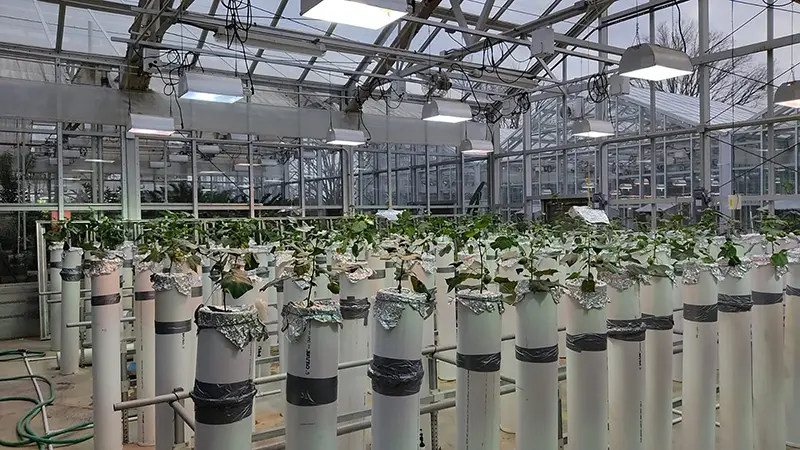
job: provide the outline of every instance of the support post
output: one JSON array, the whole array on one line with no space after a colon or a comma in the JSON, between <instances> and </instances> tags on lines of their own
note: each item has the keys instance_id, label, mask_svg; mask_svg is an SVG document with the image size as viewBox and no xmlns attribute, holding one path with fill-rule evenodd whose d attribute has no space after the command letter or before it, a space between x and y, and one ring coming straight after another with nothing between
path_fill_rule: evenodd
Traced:
<instances>
[{"instance_id":1,"label":"support post","mask_svg":"<svg viewBox=\"0 0 800 450\"><path fill-rule=\"evenodd\" d=\"M786 295L785 315L786 319L784 345L788 371L787 384L787 412L785 420L787 424L795 424L800 423L800 254L797 249L792 249L788 275L785 291ZM786 445L790 448L800 448L800 427L792 426L787 428L787 440Z\"/></svg>"},{"instance_id":2,"label":"support post","mask_svg":"<svg viewBox=\"0 0 800 450\"><path fill-rule=\"evenodd\" d=\"M155 324L155 293L151 279L152 272L147 266L140 263L135 270L134 281L134 315L137 319L134 323L136 373L137 381L136 387L138 398L150 398L156 395L155 379L156 375L155 360L156 347ZM155 406L151 405L137 408L138 418L137 426L138 430L137 443L141 446L154 446L156 429Z\"/></svg>"},{"instance_id":3,"label":"support post","mask_svg":"<svg viewBox=\"0 0 800 450\"><path fill-rule=\"evenodd\" d=\"M665 277L651 277L651 285L642 285L642 314L646 329L645 352L645 393L643 430L645 450L662 450L672 446L673 351L673 330L674 326L673 305L676 287L672 279Z\"/></svg>"},{"instance_id":4,"label":"support post","mask_svg":"<svg viewBox=\"0 0 800 450\"><path fill-rule=\"evenodd\" d=\"M436 261L436 269L435 284L436 288L435 297L437 306L435 311L437 343L441 346L456 345L456 307L450 301L446 280L454 275L455 268L451 265L454 261L454 251L452 242L440 242L437 246L435 253ZM437 374L439 379L443 381L454 381L456 377L456 368L442 361L437 361ZM441 353L447 357L453 359L455 355L453 351ZM441 251L449 245L450 249L442 255Z\"/></svg>"},{"instance_id":5,"label":"support post","mask_svg":"<svg viewBox=\"0 0 800 450\"><path fill-rule=\"evenodd\" d=\"M61 330L61 353L59 361L59 371L61 375L70 375L78 372L81 356L80 328L74 327L67 327L68 323L80 321L81 297L80 291L81 285L82 261L83 250L77 247L72 247L63 253L62 268L59 275L62 281L61 292L61 317L59 326Z\"/></svg>"},{"instance_id":6,"label":"support post","mask_svg":"<svg viewBox=\"0 0 800 450\"><path fill-rule=\"evenodd\" d=\"M62 280L60 274L62 268L63 246L61 242L51 243L49 250L49 261L48 266L49 290L54 293L50 295L50 300L54 303L48 303L49 309L50 338L51 340L50 345L51 351L60 351L62 347L62 324L63 306L61 293L62 289Z\"/></svg>"}]
</instances>

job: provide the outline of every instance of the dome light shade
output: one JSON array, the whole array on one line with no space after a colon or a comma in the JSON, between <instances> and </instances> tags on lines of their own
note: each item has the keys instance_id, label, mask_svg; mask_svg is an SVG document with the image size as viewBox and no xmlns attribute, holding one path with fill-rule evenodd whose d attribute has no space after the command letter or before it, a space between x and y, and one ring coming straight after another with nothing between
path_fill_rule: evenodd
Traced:
<instances>
[{"instance_id":1,"label":"dome light shade","mask_svg":"<svg viewBox=\"0 0 800 450\"><path fill-rule=\"evenodd\" d=\"M380 29L408 14L408 6L405 0L300 0L300 15L303 17L371 29Z\"/></svg>"},{"instance_id":2,"label":"dome light shade","mask_svg":"<svg viewBox=\"0 0 800 450\"><path fill-rule=\"evenodd\" d=\"M659 81L691 74L695 69L689 57L685 52L660 46L655 44L644 43L632 46L625 50L619 64L619 75L627 77L653 81Z\"/></svg>"},{"instance_id":3,"label":"dome light shade","mask_svg":"<svg viewBox=\"0 0 800 450\"><path fill-rule=\"evenodd\" d=\"M781 84L774 93L774 100L775 104L787 107L796 108L800 108L800 82L794 81L790 81Z\"/></svg>"},{"instance_id":4,"label":"dome light shade","mask_svg":"<svg viewBox=\"0 0 800 450\"><path fill-rule=\"evenodd\" d=\"M572 126L572 135L582 137L593 138L613 136L615 134L613 126L610 122L592 119L581 119L574 122Z\"/></svg>"},{"instance_id":5,"label":"dome light shade","mask_svg":"<svg viewBox=\"0 0 800 450\"><path fill-rule=\"evenodd\" d=\"M472 113L471 108L468 104L461 102L434 98L425 104L422 111L422 119L426 121L450 123L458 123L467 121L472 119Z\"/></svg>"},{"instance_id":6,"label":"dome light shade","mask_svg":"<svg viewBox=\"0 0 800 450\"><path fill-rule=\"evenodd\" d=\"M461 142L459 148L460 152L465 155L485 155L494 151L494 146L492 142L486 140L472 139L466 139Z\"/></svg>"},{"instance_id":7,"label":"dome light shade","mask_svg":"<svg viewBox=\"0 0 800 450\"><path fill-rule=\"evenodd\" d=\"M330 128L327 134L326 143L330 145L355 146L366 144L366 139L363 130L356 130L337 128Z\"/></svg>"},{"instance_id":8,"label":"dome light shade","mask_svg":"<svg viewBox=\"0 0 800 450\"><path fill-rule=\"evenodd\" d=\"M221 103L235 103L243 98L243 87L240 79L215 76L192 72L184 72L180 78L178 88L178 94L181 99Z\"/></svg>"},{"instance_id":9,"label":"dome light shade","mask_svg":"<svg viewBox=\"0 0 800 450\"><path fill-rule=\"evenodd\" d=\"M170 136L175 133L174 120L172 117L165 117L137 114L130 114L130 128L128 132L135 135L147 135Z\"/></svg>"}]
</instances>

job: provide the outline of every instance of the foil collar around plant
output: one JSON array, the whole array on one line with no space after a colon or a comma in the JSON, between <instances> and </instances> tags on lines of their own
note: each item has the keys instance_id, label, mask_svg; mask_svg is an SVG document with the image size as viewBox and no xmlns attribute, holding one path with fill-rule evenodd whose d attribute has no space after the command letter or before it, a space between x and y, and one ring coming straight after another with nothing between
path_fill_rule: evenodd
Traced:
<instances>
[{"instance_id":1,"label":"foil collar around plant","mask_svg":"<svg viewBox=\"0 0 800 450\"><path fill-rule=\"evenodd\" d=\"M85 254L83 253L85 253L83 248L75 246L70 246L69 248L64 251L67 252L72 252L77 253L82 256Z\"/></svg>"},{"instance_id":2,"label":"foil collar around plant","mask_svg":"<svg viewBox=\"0 0 800 450\"><path fill-rule=\"evenodd\" d=\"M800 264L800 248L793 248L789 250L788 249L787 255L789 263L790 264Z\"/></svg>"},{"instance_id":3,"label":"foil collar around plant","mask_svg":"<svg viewBox=\"0 0 800 450\"><path fill-rule=\"evenodd\" d=\"M751 259L746 257L740 259L740 264L733 266L729 266L724 258L719 260L718 259L719 269L723 277L724 278L732 277L730 278L740 279L744 278L749 271L754 267L753 263Z\"/></svg>"},{"instance_id":4,"label":"foil collar around plant","mask_svg":"<svg viewBox=\"0 0 800 450\"><path fill-rule=\"evenodd\" d=\"M88 261L84 268L84 274L88 277L94 277L111 274L115 271L119 269L122 263L122 258L117 255L108 255L108 256L98 259Z\"/></svg>"},{"instance_id":5,"label":"foil collar around plant","mask_svg":"<svg viewBox=\"0 0 800 450\"><path fill-rule=\"evenodd\" d=\"M188 272L182 273L170 273L154 272L151 276L154 290L158 292L164 292L173 289L182 294L187 296L191 295L192 287L197 286L201 284L200 277L195 273Z\"/></svg>"},{"instance_id":6,"label":"foil collar around plant","mask_svg":"<svg viewBox=\"0 0 800 450\"><path fill-rule=\"evenodd\" d=\"M586 310L597 309L601 309L605 307L609 300L607 290L607 284L602 281L596 281L594 292L583 292L581 289L582 279L575 279L565 281L565 293L579 304L579 306Z\"/></svg>"},{"instance_id":7,"label":"foil collar around plant","mask_svg":"<svg viewBox=\"0 0 800 450\"><path fill-rule=\"evenodd\" d=\"M623 291L634 287L639 280L636 277L626 273L617 273L609 271L598 271L598 278L604 282L609 286L619 291Z\"/></svg>"},{"instance_id":8,"label":"foil collar around plant","mask_svg":"<svg viewBox=\"0 0 800 450\"><path fill-rule=\"evenodd\" d=\"M136 247L133 241L124 241L117 249L125 260L131 260L135 253Z\"/></svg>"},{"instance_id":9,"label":"foil collar around plant","mask_svg":"<svg viewBox=\"0 0 800 450\"><path fill-rule=\"evenodd\" d=\"M780 280L788 271L788 266L775 267L772 263L771 259L771 255L762 254L760 255L754 255L751 257L754 267L757 268L768 266L772 266L774 270L774 275L776 280Z\"/></svg>"},{"instance_id":10,"label":"foil collar around plant","mask_svg":"<svg viewBox=\"0 0 800 450\"><path fill-rule=\"evenodd\" d=\"M461 270L468 269L480 269L480 256L477 254L471 254L463 251L458 254L458 259L462 264Z\"/></svg>"},{"instance_id":11,"label":"foil collar around plant","mask_svg":"<svg viewBox=\"0 0 800 450\"><path fill-rule=\"evenodd\" d=\"M64 246L64 242L62 241L52 241L48 246L48 251L52 251L63 250Z\"/></svg>"},{"instance_id":12,"label":"foil collar around plant","mask_svg":"<svg viewBox=\"0 0 800 450\"><path fill-rule=\"evenodd\" d=\"M344 274L348 281L354 284L367 279L376 272L371 268L367 262L363 261L356 261L352 260L350 261L342 261L336 262L333 266L333 271L340 274Z\"/></svg>"},{"instance_id":13,"label":"foil collar around plant","mask_svg":"<svg viewBox=\"0 0 800 450\"><path fill-rule=\"evenodd\" d=\"M502 294L494 292L481 292L475 289L471 290L465 289L456 293L455 301L468 309L472 312L477 315L484 313L492 313L496 311L501 314L505 311Z\"/></svg>"},{"instance_id":14,"label":"foil collar around plant","mask_svg":"<svg viewBox=\"0 0 800 450\"><path fill-rule=\"evenodd\" d=\"M756 233L753 233L740 236L739 239L741 242L750 246L749 250L753 248L757 248L764 252L767 248L767 242L765 236L761 234Z\"/></svg>"},{"instance_id":15,"label":"foil collar around plant","mask_svg":"<svg viewBox=\"0 0 800 450\"><path fill-rule=\"evenodd\" d=\"M502 268L508 269L516 267L519 263L522 257L516 249L511 249L503 252L499 255L498 262L498 266Z\"/></svg>"},{"instance_id":16,"label":"foil collar around plant","mask_svg":"<svg viewBox=\"0 0 800 450\"><path fill-rule=\"evenodd\" d=\"M706 263L698 261L686 261L682 267L682 280L684 285L696 285L699 281L700 272L708 272L711 274L715 281L719 282L724 278L719 266L716 262L712 263Z\"/></svg>"},{"instance_id":17,"label":"foil collar around plant","mask_svg":"<svg viewBox=\"0 0 800 450\"><path fill-rule=\"evenodd\" d=\"M157 272L161 272L163 268L163 264L146 260L149 254L138 254L134 256L133 261L135 273L142 273L148 271Z\"/></svg>"},{"instance_id":18,"label":"foil collar around plant","mask_svg":"<svg viewBox=\"0 0 800 450\"><path fill-rule=\"evenodd\" d=\"M515 305L523 300L527 294L533 293L530 287L530 279L523 279L518 281L515 290L515 295L514 300L512 304ZM554 286L556 287L551 288L548 293L556 304L560 303L560 300L563 292L563 288L559 286Z\"/></svg>"},{"instance_id":19,"label":"foil collar around plant","mask_svg":"<svg viewBox=\"0 0 800 450\"><path fill-rule=\"evenodd\" d=\"M265 267L260 267L246 271L247 276L251 283L256 284L265 281L264 278L268 277L269 273L269 269Z\"/></svg>"},{"instance_id":20,"label":"foil collar around plant","mask_svg":"<svg viewBox=\"0 0 800 450\"><path fill-rule=\"evenodd\" d=\"M341 326L343 322L340 309L338 304L331 301L315 301L309 306L305 306L295 302L290 302L284 305L281 315L283 318L283 325L282 329L286 334L287 338L292 342L298 342L307 329L309 322L314 321L323 324L337 324Z\"/></svg>"},{"instance_id":21,"label":"foil collar around plant","mask_svg":"<svg viewBox=\"0 0 800 450\"><path fill-rule=\"evenodd\" d=\"M412 262L411 267L415 265L419 265L425 273L430 274L435 273L436 269L436 259L434 255L429 253L424 253L420 255L420 259Z\"/></svg>"},{"instance_id":22,"label":"foil collar around plant","mask_svg":"<svg viewBox=\"0 0 800 450\"><path fill-rule=\"evenodd\" d=\"M407 289L398 290L394 288L380 289L375 297L373 313L375 318L385 330L392 330L397 326L407 306L417 312L423 319L427 319L433 312L434 308L434 300L429 301L426 295Z\"/></svg>"},{"instance_id":23,"label":"foil collar around plant","mask_svg":"<svg viewBox=\"0 0 800 450\"><path fill-rule=\"evenodd\" d=\"M268 337L267 327L260 319L256 309L253 305L241 306L230 306L226 308L203 305L195 311L195 322L199 330L204 329L213 329L220 333L232 344L241 351L249 344L257 340L265 341Z\"/></svg>"}]
</instances>

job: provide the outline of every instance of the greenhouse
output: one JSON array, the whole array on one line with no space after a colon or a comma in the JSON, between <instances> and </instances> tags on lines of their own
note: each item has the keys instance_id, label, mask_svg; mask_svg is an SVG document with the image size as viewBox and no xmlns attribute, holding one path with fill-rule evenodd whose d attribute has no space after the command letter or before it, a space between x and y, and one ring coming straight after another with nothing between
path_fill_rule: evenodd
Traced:
<instances>
[{"instance_id":1,"label":"greenhouse","mask_svg":"<svg viewBox=\"0 0 800 450\"><path fill-rule=\"evenodd\" d=\"M562 450L779 450L800 446L800 279L800 82L800 0L595 0L534 2L519 0L6 0L0 3L0 419L0 447L90 450Z\"/></svg>"}]
</instances>

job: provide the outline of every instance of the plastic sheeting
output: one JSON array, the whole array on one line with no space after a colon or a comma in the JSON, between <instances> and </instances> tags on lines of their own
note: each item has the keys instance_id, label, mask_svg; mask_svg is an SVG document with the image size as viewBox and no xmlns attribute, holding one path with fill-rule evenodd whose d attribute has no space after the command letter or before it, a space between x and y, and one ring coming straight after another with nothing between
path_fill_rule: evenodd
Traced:
<instances>
[{"instance_id":1,"label":"plastic sheeting","mask_svg":"<svg viewBox=\"0 0 800 450\"><path fill-rule=\"evenodd\" d=\"M199 423L211 425L221 425L235 423L248 418L252 414L253 400L256 394L256 388L252 380L247 380L242 382L226 384L207 383L199 381L195 381L194 389L191 394L195 407L195 420Z\"/></svg>"},{"instance_id":2,"label":"plastic sheeting","mask_svg":"<svg viewBox=\"0 0 800 450\"><path fill-rule=\"evenodd\" d=\"M718 294L718 308L719 312L732 313L746 312L752 310L753 301L751 295L740 295Z\"/></svg>"},{"instance_id":3,"label":"plastic sheeting","mask_svg":"<svg viewBox=\"0 0 800 450\"><path fill-rule=\"evenodd\" d=\"M515 346L515 359L522 362L533 363L550 363L558 361L558 345L553 345L553 346L537 348L526 348Z\"/></svg>"},{"instance_id":4,"label":"plastic sheeting","mask_svg":"<svg viewBox=\"0 0 800 450\"><path fill-rule=\"evenodd\" d=\"M421 360L405 360L383 357L374 355L368 370L368 375L372 381L372 391L387 396L404 396L413 395L419 393L424 375L422 364Z\"/></svg>"},{"instance_id":5,"label":"plastic sheeting","mask_svg":"<svg viewBox=\"0 0 800 450\"><path fill-rule=\"evenodd\" d=\"M500 370L501 362L501 352L496 353L475 355L468 355L457 353L456 358L456 366L474 372L495 372Z\"/></svg>"},{"instance_id":6,"label":"plastic sheeting","mask_svg":"<svg viewBox=\"0 0 800 450\"><path fill-rule=\"evenodd\" d=\"M607 337L605 333L584 333L575 335L567 334L566 337L566 347L571 350L579 353L585 351L593 352L596 351L603 351L607 350Z\"/></svg>"},{"instance_id":7,"label":"plastic sheeting","mask_svg":"<svg viewBox=\"0 0 800 450\"><path fill-rule=\"evenodd\" d=\"M641 318L635 319L607 319L607 338L612 339L633 342L640 342L645 340L645 336L646 328L644 322Z\"/></svg>"}]
</instances>

